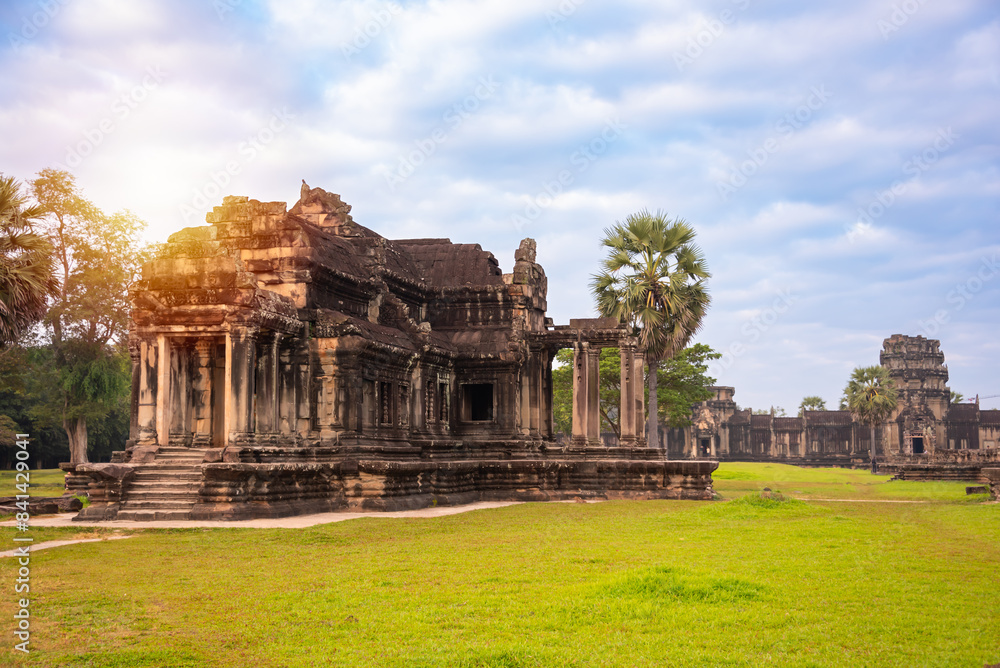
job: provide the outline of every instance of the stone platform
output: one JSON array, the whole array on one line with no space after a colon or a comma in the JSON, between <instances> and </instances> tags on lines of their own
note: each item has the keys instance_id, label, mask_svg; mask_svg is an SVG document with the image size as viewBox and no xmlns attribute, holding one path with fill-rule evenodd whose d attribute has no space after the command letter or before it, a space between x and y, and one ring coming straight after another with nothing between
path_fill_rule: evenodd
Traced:
<instances>
[{"instance_id":1,"label":"stone platform","mask_svg":"<svg viewBox=\"0 0 1000 668\"><path fill-rule=\"evenodd\" d=\"M626 452L624 448L594 449L526 459L396 460L358 458L318 461L323 452L299 453L298 461L248 461L268 458L267 453L250 449L225 453L230 461L190 464L191 452L186 464L175 449L168 449L147 463L82 464L76 472L92 477L91 504L76 517L75 521L144 520L235 520L273 518L332 511L402 511L438 505L459 505L482 501L547 501L573 499L675 499L710 500L713 496L711 473L719 466L715 461L671 461L640 457L648 452Z\"/></svg>"}]
</instances>

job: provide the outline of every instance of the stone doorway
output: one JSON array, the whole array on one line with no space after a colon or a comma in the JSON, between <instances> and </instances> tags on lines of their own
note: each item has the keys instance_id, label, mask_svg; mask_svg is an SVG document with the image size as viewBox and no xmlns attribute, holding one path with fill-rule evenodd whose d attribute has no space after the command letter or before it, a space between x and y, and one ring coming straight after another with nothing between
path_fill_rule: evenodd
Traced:
<instances>
[{"instance_id":1,"label":"stone doorway","mask_svg":"<svg viewBox=\"0 0 1000 668\"><path fill-rule=\"evenodd\" d=\"M699 457L707 457L711 456L711 439L707 438L701 438L699 441Z\"/></svg>"},{"instance_id":2,"label":"stone doorway","mask_svg":"<svg viewBox=\"0 0 1000 668\"><path fill-rule=\"evenodd\" d=\"M924 445L924 440L922 436L913 436L912 439L912 450L913 454L922 454L925 452Z\"/></svg>"}]
</instances>

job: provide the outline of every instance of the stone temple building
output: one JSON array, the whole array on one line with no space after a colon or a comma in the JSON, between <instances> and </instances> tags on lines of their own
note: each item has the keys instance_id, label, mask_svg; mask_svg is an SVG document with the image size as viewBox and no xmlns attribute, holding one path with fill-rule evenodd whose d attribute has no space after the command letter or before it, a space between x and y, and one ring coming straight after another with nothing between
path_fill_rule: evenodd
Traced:
<instances>
[{"instance_id":1,"label":"stone temple building","mask_svg":"<svg viewBox=\"0 0 1000 668\"><path fill-rule=\"evenodd\" d=\"M885 339L879 362L887 368L898 392L898 407L882 428L876 430L875 451L883 463L893 466L944 464L963 465L973 468L986 464L993 467L1000 459L1000 410L982 410L977 403L951 403L948 374L939 341L897 334ZM680 458L707 458L736 461L779 461L817 465L866 465L872 446L869 426L854 422L849 411L806 411L802 417L781 417L753 414L750 409L740 410L734 400L734 387L714 387L716 397L695 407L692 426L682 430L671 430L667 438L669 455Z\"/></svg>"},{"instance_id":2,"label":"stone temple building","mask_svg":"<svg viewBox=\"0 0 1000 668\"><path fill-rule=\"evenodd\" d=\"M172 234L162 255L146 265L133 291L131 439L109 464L69 466L67 486L89 491L91 504L78 519L250 518L355 508L397 509L485 500L534 500L575 498L712 498L711 477L716 461L666 461L661 452L647 448L643 432L643 357L634 340L612 319L575 320L557 328L546 316L547 282L532 239L521 241L511 273L503 273L496 258L478 245L439 239L388 240L355 222L339 196L303 184L301 199L288 211L285 203L228 197L206 217L209 224ZM603 347L621 348L622 439L614 448L601 445L598 406L598 356ZM551 367L556 351L574 349L573 439L563 446L553 438Z\"/></svg>"}]
</instances>

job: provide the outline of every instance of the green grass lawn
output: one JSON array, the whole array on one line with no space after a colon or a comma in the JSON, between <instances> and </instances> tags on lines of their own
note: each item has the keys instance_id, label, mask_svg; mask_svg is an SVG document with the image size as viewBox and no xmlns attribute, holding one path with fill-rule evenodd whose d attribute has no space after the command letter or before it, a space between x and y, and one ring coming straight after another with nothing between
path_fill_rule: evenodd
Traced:
<instances>
[{"instance_id":1,"label":"green grass lawn","mask_svg":"<svg viewBox=\"0 0 1000 668\"><path fill-rule=\"evenodd\" d=\"M976 481L961 482L939 481L891 481L891 475L872 475L867 469L807 468L783 464L739 463L723 463L713 475L715 490L725 498L732 498L751 492L758 492L766 487L797 498L808 499L838 499L955 502L981 502L987 495L966 496L965 486L982 484Z\"/></svg>"},{"instance_id":2,"label":"green grass lawn","mask_svg":"<svg viewBox=\"0 0 1000 668\"><path fill-rule=\"evenodd\" d=\"M75 545L33 554L31 564L33 653L24 660L3 648L0 665L53 666L851 666L977 666L1000 662L1000 610L995 602L1000 565L1000 505L961 500L955 483L897 483L865 473L756 464L722 465L716 484L726 502L631 502L526 504L432 519L363 519L299 530L210 529L137 531L130 540ZM15 564L6 558L0 564L0 622L13 626ZM925 501L913 504L767 500L752 492L765 486L805 498L857 498ZM33 529L36 540L95 532L72 529ZM13 529L3 528L3 544L12 545Z\"/></svg>"},{"instance_id":3,"label":"green grass lawn","mask_svg":"<svg viewBox=\"0 0 1000 668\"><path fill-rule=\"evenodd\" d=\"M64 479L65 473L59 469L43 469L26 471L29 476L29 495L47 497L61 496L64 490ZM24 478L16 479L18 473L14 471L0 471L0 497L9 496L14 496L20 493L14 485L24 483Z\"/></svg>"}]
</instances>

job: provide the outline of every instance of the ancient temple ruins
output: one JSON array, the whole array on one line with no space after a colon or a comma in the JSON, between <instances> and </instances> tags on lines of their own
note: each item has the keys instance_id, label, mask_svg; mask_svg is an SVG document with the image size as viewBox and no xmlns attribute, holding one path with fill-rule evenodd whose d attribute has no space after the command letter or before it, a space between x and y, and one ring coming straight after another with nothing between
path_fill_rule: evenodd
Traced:
<instances>
[{"instance_id":1,"label":"ancient temple ruins","mask_svg":"<svg viewBox=\"0 0 1000 668\"><path fill-rule=\"evenodd\" d=\"M476 244L458 244L446 239L388 240L355 222L339 196L303 185L301 199L288 211L285 204L228 197L206 217L209 225L185 229L171 236L164 252L146 266L133 292L131 441L109 464L84 464L69 472L68 485L87 486L92 502L80 519L248 518L353 508L394 509L494 499L627 498L711 498L711 462L671 462L645 444L642 382L644 359L633 338L612 319L572 320L568 326L554 326L546 316L547 281L530 238L521 242L510 274L503 273L496 258ZM611 449L601 444L598 404L598 357L604 346L621 349L621 442ZM551 362L560 348L574 349L573 438L563 446L553 439Z\"/></svg>"},{"instance_id":2,"label":"ancient temple ruins","mask_svg":"<svg viewBox=\"0 0 1000 668\"><path fill-rule=\"evenodd\" d=\"M874 450L883 463L898 466L914 464L966 464L974 468L981 465L995 466L1000 460L1000 410L983 410L977 403L952 403L944 357L938 340L896 334L884 340L879 362L887 368L898 392L898 407L882 428L877 430ZM668 436L668 448L672 457L748 461L783 461L816 465L865 465L873 448L869 427L855 422L848 411L806 411L801 417L780 417L737 409L733 387L714 387L716 397L695 407L692 427L672 431Z\"/></svg>"}]
</instances>

